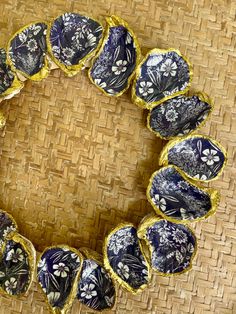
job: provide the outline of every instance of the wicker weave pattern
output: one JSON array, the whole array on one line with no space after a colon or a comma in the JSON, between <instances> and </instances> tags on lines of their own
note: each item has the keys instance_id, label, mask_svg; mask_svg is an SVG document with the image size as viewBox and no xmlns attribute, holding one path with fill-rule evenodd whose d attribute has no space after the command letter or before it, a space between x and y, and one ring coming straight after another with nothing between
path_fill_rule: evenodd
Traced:
<instances>
[{"instance_id":1,"label":"wicker weave pattern","mask_svg":"<svg viewBox=\"0 0 236 314\"><path fill-rule=\"evenodd\" d=\"M15 217L22 234L30 239L39 251L46 246L58 243L66 243L76 247L87 246L101 252L104 235L123 219L137 224L143 216L152 210L145 197L145 190L150 176L158 167L157 158L164 143L146 128L146 113L131 103L129 93L117 99L105 97L89 81L85 73L67 79L61 71L54 70L47 79L39 83L27 82L21 94L1 105L7 118L7 126L0 133L0 205ZM235 22L236 4L234 0L179 0L175 1L139 0L99 0L95 1L33 0L2 0L0 4L1 16L1 30L0 45L5 46L10 35L25 24L40 19L48 20L65 11L78 11L97 18L114 13L126 19L138 36L144 54L150 46L162 48L175 47L188 57L194 66L193 89L209 92L215 103L213 114L201 133L214 137L228 150L229 161L222 177L210 185L220 190L222 195L219 209L214 217L194 225L199 242L199 251L191 272L177 277L167 278L154 275L149 288L136 297L119 289L117 307L109 313L149 313L198 313L236 313L236 283L235 266L236 258L235 203L236 187L234 181L236 174L235 154L236 138L236 107L234 103L236 80ZM0 296L0 314L26 313L45 314L49 313L42 294L34 283L28 297L17 299ZM72 313L93 313L75 302Z\"/></svg>"}]
</instances>

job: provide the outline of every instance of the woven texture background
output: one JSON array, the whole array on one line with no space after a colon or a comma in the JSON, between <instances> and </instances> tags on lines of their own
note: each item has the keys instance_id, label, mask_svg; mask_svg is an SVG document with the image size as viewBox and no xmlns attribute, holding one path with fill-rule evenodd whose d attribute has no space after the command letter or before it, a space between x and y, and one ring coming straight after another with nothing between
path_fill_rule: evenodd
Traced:
<instances>
[{"instance_id":1,"label":"woven texture background","mask_svg":"<svg viewBox=\"0 0 236 314\"><path fill-rule=\"evenodd\" d=\"M145 197L145 191L150 176L158 167L158 156L164 143L146 128L146 113L131 103L129 93L115 99L106 97L89 82L85 71L72 78L68 78L59 70L55 70L43 81L38 83L27 81L24 89L16 98L0 104L7 118L7 125L0 133L0 205L14 216L19 225L20 232L31 240L39 252L49 245L64 243L77 247L86 246L101 252L104 237L112 227L125 220L138 224L142 217L152 210ZM42 19L48 20L65 11L85 13L101 20L107 15L116 14L127 20L138 36L143 52L154 47L164 48L171 47L179 48L190 60L194 66L194 75L192 89L205 91L214 99L215 107L212 115L200 132L214 137L228 150L229 160L223 175L210 185L222 191L220 205L215 216L205 221L193 224L198 240L199 251L193 265L193 270L186 274L170 278L153 275L149 288L135 297L119 288L117 305L111 313L149 314L164 313L236 313L236 232L235 228L236 190L235 180L236 172L236 109L235 100L236 72L236 2L228 0L181 0L177 1L137 0L82 0L78 1L62 0L0 0L0 45L5 47L9 37L25 24ZM34 282L28 296L17 299L0 296L0 314L26 313L45 314L49 313L42 294ZM72 313L94 313L75 301Z\"/></svg>"}]
</instances>

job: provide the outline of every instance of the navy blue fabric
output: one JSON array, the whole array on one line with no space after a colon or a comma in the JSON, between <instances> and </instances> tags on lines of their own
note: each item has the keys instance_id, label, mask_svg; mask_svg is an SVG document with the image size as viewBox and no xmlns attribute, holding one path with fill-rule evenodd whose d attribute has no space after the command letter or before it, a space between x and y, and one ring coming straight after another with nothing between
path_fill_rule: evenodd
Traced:
<instances>
[{"instance_id":1,"label":"navy blue fabric","mask_svg":"<svg viewBox=\"0 0 236 314\"><path fill-rule=\"evenodd\" d=\"M15 224L7 213L3 212L0 209L0 249L5 240L7 235L12 231L15 231L17 226Z\"/></svg>"},{"instance_id":2,"label":"navy blue fabric","mask_svg":"<svg viewBox=\"0 0 236 314\"><path fill-rule=\"evenodd\" d=\"M108 39L105 44L103 50L95 61L90 71L91 77L95 84L111 95L115 95L119 93L125 89L128 84L128 80L130 76L133 72L136 66L137 54L134 39L126 28L120 25L121 26L109 27L109 35Z\"/></svg>"},{"instance_id":3,"label":"navy blue fabric","mask_svg":"<svg viewBox=\"0 0 236 314\"><path fill-rule=\"evenodd\" d=\"M27 75L32 76L38 73L45 65L45 57L47 50L46 39L47 25L44 23L37 23L31 25L18 34L11 40L10 45L9 52L9 56L13 64L16 69L21 71Z\"/></svg>"},{"instance_id":4,"label":"navy blue fabric","mask_svg":"<svg viewBox=\"0 0 236 314\"><path fill-rule=\"evenodd\" d=\"M163 98L168 97L180 91L185 90L190 81L190 73L188 64L186 62L180 55L173 51L161 53L154 52L150 54L142 65L140 71L140 73L137 79L135 88L136 92L136 95L147 103L153 103L161 101Z\"/></svg>"},{"instance_id":5,"label":"navy blue fabric","mask_svg":"<svg viewBox=\"0 0 236 314\"><path fill-rule=\"evenodd\" d=\"M224 154L219 147L214 144L210 139L199 137L191 137L184 139L180 142L173 146L168 152L168 160L169 164L172 164L177 166L181 169L187 174L193 178L204 180L209 180L215 178L218 174L222 168L224 164L225 158Z\"/></svg>"},{"instance_id":6,"label":"navy blue fabric","mask_svg":"<svg viewBox=\"0 0 236 314\"><path fill-rule=\"evenodd\" d=\"M195 238L191 231L183 224L177 224L164 220L160 220L147 228L146 233L146 238L152 248L152 252L151 257L152 268L160 272L167 274L172 274L184 271L184 270L190 266L191 259L193 255L195 246Z\"/></svg>"},{"instance_id":7,"label":"navy blue fabric","mask_svg":"<svg viewBox=\"0 0 236 314\"><path fill-rule=\"evenodd\" d=\"M30 281L30 274L29 259L28 254L20 243L18 243L12 240L7 240L5 248L3 254L0 260L0 286L4 291L10 295L18 295L26 291L29 285Z\"/></svg>"},{"instance_id":8,"label":"navy blue fabric","mask_svg":"<svg viewBox=\"0 0 236 314\"><path fill-rule=\"evenodd\" d=\"M50 40L52 52L54 57L61 63L67 66L78 65L81 60L94 50L96 49L102 36L103 30L101 25L97 22L92 19L82 15L74 13L66 13L55 19L50 30Z\"/></svg>"},{"instance_id":9,"label":"navy blue fabric","mask_svg":"<svg viewBox=\"0 0 236 314\"><path fill-rule=\"evenodd\" d=\"M151 183L151 187L149 191L149 194L152 205L157 208L165 215L175 219L182 220L191 220L205 216L211 208L211 203L210 196L205 192L192 185L185 180L173 167L169 166L170 167L161 168L155 175Z\"/></svg>"},{"instance_id":10,"label":"navy blue fabric","mask_svg":"<svg viewBox=\"0 0 236 314\"><path fill-rule=\"evenodd\" d=\"M90 259L86 259L83 263L80 280L78 286L77 297L79 301L93 309L98 310L102 310L112 308L115 302L115 288L112 280L108 272L100 265L94 260Z\"/></svg>"},{"instance_id":11,"label":"navy blue fabric","mask_svg":"<svg viewBox=\"0 0 236 314\"><path fill-rule=\"evenodd\" d=\"M14 75L12 72L10 68L6 63L6 53L4 49L2 47L0 50L0 94L4 93L7 89L11 87L12 84L14 79Z\"/></svg>"},{"instance_id":12,"label":"navy blue fabric","mask_svg":"<svg viewBox=\"0 0 236 314\"><path fill-rule=\"evenodd\" d=\"M113 233L110 238L108 244L106 248L108 258L110 265L115 273L124 281L130 286L134 289L137 289L148 282L148 270L146 262L141 251L137 235L136 228L128 226L129 227L124 227Z\"/></svg>"},{"instance_id":13,"label":"navy blue fabric","mask_svg":"<svg viewBox=\"0 0 236 314\"><path fill-rule=\"evenodd\" d=\"M80 257L75 253L66 248L54 247L46 250L42 256L38 265L37 272L38 280L52 307L57 307L62 309L65 304L73 286L74 280L78 272L81 262Z\"/></svg>"},{"instance_id":14,"label":"navy blue fabric","mask_svg":"<svg viewBox=\"0 0 236 314\"><path fill-rule=\"evenodd\" d=\"M181 95L171 99L155 107L150 113L150 121L149 125L154 132L158 132L162 137L168 138L178 136L183 136L188 134L193 131L205 120L208 115L210 111L211 107L207 102L201 101L198 96L187 97Z\"/></svg>"}]
</instances>

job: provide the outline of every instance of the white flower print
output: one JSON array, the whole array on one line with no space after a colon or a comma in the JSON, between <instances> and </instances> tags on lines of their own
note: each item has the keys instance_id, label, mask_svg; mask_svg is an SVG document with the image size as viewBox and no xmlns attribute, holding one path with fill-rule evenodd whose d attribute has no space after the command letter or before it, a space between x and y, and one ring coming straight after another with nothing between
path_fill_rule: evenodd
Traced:
<instances>
[{"instance_id":1,"label":"white flower print","mask_svg":"<svg viewBox=\"0 0 236 314\"><path fill-rule=\"evenodd\" d=\"M177 117L178 119L178 113L173 109L171 109L167 111L166 112L165 116L167 121L171 122L176 121Z\"/></svg>"},{"instance_id":2,"label":"white flower print","mask_svg":"<svg viewBox=\"0 0 236 314\"><path fill-rule=\"evenodd\" d=\"M5 273L1 271L0 272L0 278L4 277L5 275Z\"/></svg>"},{"instance_id":3,"label":"white flower print","mask_svg":"<svg viewBox=\"0 0 236 314\"><path fill-rule=\"evenodd\" d=\"M125 266L122 262L119 262L117 266L118 266L119 269L117 269L118 274L126 279L130 278L129 277L129 268L126 264Z\"/></svg>"},{"instance_id":4,"label":"white flower print","mask_svg":"<svg viewBox=\"0 0 236 314\"><path fill-rule=\"evenodd\" d=\"M95 286L94 284L87 284L82 288L80 289L84 292L81 293L81 297L85 297L86 299L90 299L95 296L97 296L97 292L94 290Z\"/></svg>"},{"instance_id":5,"label":"white flower print","mask_svg":"<svg viewBox=\"0 0 236 314\"><path fill-rule=\"evenodd\" d=\"M33 52L37 50L38 49L38 45L36 40L34 39L30 39L27 43L27 47L31 53L32 52Z\"/></svg>"},{"instance_id":6,"label":"white flower print","mask_svg":"<svg viewBox=\"0 0 236 314\"><path fill-rule=\"evenodd\" d=\"M188 190L189 186L190 185L186 182L184 181L180 181L178 182L178 186L180 189L187 190Z\"/></svg>"},{"instance_id":7,"label":"white flower print","mask_svg":"<svg viewBox=\"0 0 236 314\"><path fill-rule=\"evenodd\" d=\"M103 88L104 88L108 85L104 82L103 83L101 79L94 79L95 84L100 87Z\"/></svg>"},{"instance_id":8,"label":"white flower print","mask_svg":"<svg viewBox=\"0 0 236 314\"><path fill-rule=\"evenodd\" d=\"M200 180L207 180L207 176L203 174L202 175L198 174L197 174L193 177Z\"/></svg>"},{"instance_id":9,"label":"white flower print","mask_svg":"<svg viewBox=\"0 0 236 314\"><path fill-rule=\"evenodd\" d=\"M181 230L177 229L175 230L174 230L172 234L173 238L176 242L181 244L182 243L186 243L187 241L187 235Z\"/></svg>"},{"instance_id":10,"label":"white flower print","mask_svg":"<svg viewBox=\"0 0 236 314\"><path fill-rule=\"evenodd\" d=\"M123 229L122 229L112 236L109 242L109 248L117 255L122 248L124 249L130 245L133 245L135 241L135 239L132 235L129 230Z\"/></svg>"},{"instance_id":11,"label":"white flower print","mask_svg":"<svg viewBox=\"0 0 236 314\"><path fill-rule=\"evenodd\" d=\"M173 61L169 58L167 59L166 59L164 63L161 65L160 70L161 71L162 71L164 76L175 76L176 74L177 66L176 62L171 62Z\"/></svg>"},{"instance_id":12,"label":"white flower print","mask_svg":"<svg viewBox=\"0 0 236 314\"><path fill-rule=\"evenodd\" d=\"M85 44L85 48L91 47L95 45L96 43L96 37L92 34L90 33L87 38L87 40Z\"/></svg>"},{"instance_id":13,"label":"white flower print","mask_svg":"<svg viewBox=\"0 0 236 314\"><path fill-rule=\"evenodd\" d=\"M130 33L128 31L127 33L125 43L126 45L131 43L132 42L132 38Z\"/></svg>"},{"instance_id":14,"label":"white flower print","mask_svg":"<svg viewBox=\"0 0 236 314\"><path fill-rule=\"evenodd\" d=\"M12 276L9 280L5 281L4 285L5 285L6 292L9 294L13 294L13 289L15 289L17 285L17 282L15 278L13 277Z\"/></svg>"},{"instance_id":15,"label":"white flower print","mask_svg":"<svg viewBox=\"0 0 236 314\"><path fill-rule=\"evenodd\" d=\"M110 298L107 296L105 296L105 298L106 302L109 307L113 305L114 304L114 300L115 296L110 297Z\"/></svg>"},{"instance_id":16,"label":"white flower print","mask_svg":"<svg viewBox=\"0 0 236 314\"><path fill-rule=\"evenodd\" d=\"M38 264L38 269L39 267L40 271L44 272L48 270L47 269L46 258L44 258L40 260Z\"/></svg>"},{"instance_id":17,"label":"white flower print","mask_svg":"<svg viewBox=\"0 0 236 314\"><path fill-rule=\"evenodd\" d=\"M12 262L17 263L19 261L23 261L24 259L24 257L22 249L18 248L16 250L12 249L9 251L6 257L6 260L9 261L11 260Z\"/></svg>"},{"instance_id":18,"label":"white flower print","mask_svg":"<svg viewBox=\"0 0 236 314\"><path fill-rule=\"evenodd\" d=\"M76 263L80 263L81 261L79 255L75 254L77 253L73 253L72 252L71 257L76 260Z\"/></svg>"},{"instance_id":19,"label":"white flower print","mask_svg":"<svg viewBox=\"0 0 236 314\"><path fill-rule=\"evenodd\" d=\"M60 292L50 292L47 296L49 303L53 305L54 304L57 302L60 297Z\"/></svg>"},{"instance_id":20,"label":"white flower print","mask_svg":"<svg viewBox=\"0 0 236 314\"><path fill-rule=\"evenodd\" d=\"M190 243L189 243L187 248L188 250L188 252L193 253L194 251L194 246Z\"/></svg>"},{"instance_id":21,"label":"white flower print","mask_svg":"<svg viewBox=\"0 0 236 314\"><path fill-rule=\"evenodd\" d=\"M69 272L69 269L64 263L60 262L59 264L55 264L53 265L53 269L55 269L54 273L55 275L63 278L67 277L67 273Z\"/></svg>"},{"instance_id":22,"label":"white flower print","mask_svg":"<svg viewBox=\"0 0 236 314\"><path fill-rule=\"evenodd\" d=\"M4 239L11 231L15 230L15 227L11 226L9 227L8 225L7 228L4 230L3 235Z\"/></svg>"},{"instance_id":23,"label":"white flower print","mask_svg":"<svg viewBox=\"0 0 236 314\"><path fill-rule=\"evenodd\" d=\"M177 85L177 87L170 91L166 90L167 91L163 91L163 93L165 96L169 96L174 94L178 92L179 91L179 87Z\"/></svg>"},{"instance_id":24,"label":"white flower print","mask_svg":"<svg viewBox=\"0 0 236 314\"><path fill-rule=\"evenodd\" d=\"M162 62L163 58L161 55L155 55L151 56L150 54L149 60L148 58L147 65L148 67L152 66L156 66L157 65L161 62Z\"/></svg>"},{"instance_id":25,"label":"white flower print","mask_svg":"<svg viewBox=\"0 0 236 314\"><path fill-rule=\"evenodd\" d=\"M142 81L141 83L140 81L140 86L142 87L139 87L139 91L141 95L146 96L149 94L153 93L154 91L154 89L150 86L154 85L150 82L148 82Z\"/></svg>"},{"instance_id":26,"label":"white flower print","mask_svg":"<svg viewBox=\"0 0 236 314\"><path fill-rule=\"evenodd\" d=\"M74 56L75 52L72 48L67 47L62 49L62 54L67 58L72 58Z\"/></svg>"},{"instance_id":27,"label":"white flower print","mask_svg":"<svg viewBox=\"0 0 236 314\"><path fill-rule=\"evenodd\" d=\"M217 155L217 151L213 149L206 149L201 153L204 153L202 154L206 156L201 157L201 159L204 163L205 161L207 165L212 165L216 162L219 162L220 160L219 156Z\"/></svg>"},{"instance_id":28,"label":"white flower print","mask_svg":"<svg viewBox=\"0 0 236 314\"><path fill-rule=\"evenodd\" d=\"M166 200L164 198L160 198L159 194L155 194L153 198L152 199L153 203L161 209L161 210L165 211L166 207Z\"/></svg>"},{"instance_id":29,"label":"white flower print","mask_svg":"<svg viewBox=\"0 0 236 314\"><path fill-rule=\"evenodd\" d=\"M127 69L126 64L127 66L127 61L125 60L119 60L117 61L115 66L112 66L112 70L115 74L116 75L122 74L121 73L126 71Z\"/></svg>"},{"instance_id":30,"label":"white flower print","mask_svg":"<svg viewBox=\"0 0 236 314\"><path fill-rule=\"evenodd\" d=\"M183 260L183 256L177 249L175 256L176 254L176 260L179 262L177 263L181 263Z\"/></svg>"}]
</instances>

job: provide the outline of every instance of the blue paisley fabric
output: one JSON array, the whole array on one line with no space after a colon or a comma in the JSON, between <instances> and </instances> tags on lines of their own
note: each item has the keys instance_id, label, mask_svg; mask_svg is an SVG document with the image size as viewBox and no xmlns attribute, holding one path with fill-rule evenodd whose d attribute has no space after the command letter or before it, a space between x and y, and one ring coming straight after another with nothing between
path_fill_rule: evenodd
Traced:
<instances>
[{"instance_id":1,"label":"blue paisley fabric","mask_svg":"<svg viewBox=\"0 0 236 314\"><path fill-rule=\"evenodd\" d=\"M55 61L59 67L63 66L67 67L79 65L85 58L90 56L90 55L98 46L102 37L103 31L101 24L94 20L88 17L79 14L73 13L65 13L54 20L51 26L49 33L49 38L50 50Z\"/></svg>"},{"instance_id":2,"label":"blue paisley fabric","mask_svg":"<svg viewBox=\"0 0 236 314\"><path fill-rule=\"evenodd\" d=\"M30 267L29 256L22 244L16 242L12 240L8 240L4 248L3 253L0 260L0 288L4 290L7 294L12 295L19 295L25 293L28 289L31 282L31 271Z\"/></svg>"},{"instance_id":3,"label":"blue paisley fabric","mask_svg":"<svg viewBox=\"0 0 236 314\"><path fill-rule=\"evenodd\" d=\"M33 79L34 75L38 74L42 69L46 67L46 55L47 49L46 40L47 24L39 22L25 27L22 31L18 32L11 40L9 44L8 52L9 58L14 68L19 71L24 75L28 77ZM42 75L41 79L45 77L49 73L46 70L44 75Z\"/></svg>"},{"instance_id":4,"label":"blue paisley fabric","mask_svg":"<svg viewBox=\"0 0 236 314\"><path fill-rule=\"evenodd\" d=\"M52 308L57 308L62 310L67 303L74 285L76 277L80 269L82 261L80 256L73 251L65 247L54 247L46 250L42 255L39 262L37 267L37 271L38 281L42 289L46 296L49 303Z\"/></svg>"},{"instance_id":5,"label":"blue paisley fabric","mask_svg":"<svg viewBox=\"0 0 236 314\"><path fill-rule=\"evenodd\" d=\"M10 68L6 63L6 52L2 47L0 50L0 95L7 91L12 85L14 79L14 75Z\"/></svg>"},{"instance_id":6,"label":"blue paisley fabric","mask_svg":"<svg viewBox=\"0 0 236 314\"><path fill-rule=\"evenodd\" d=\"M187 175L193 179L205 181L211 180L215 178L222 170L225 163L226 158L225 154L222 150L218 143L207 138L201 136L196 135L194 136L190 136L186 138L179 141L173 145L170 143L171 146L166 157L169 164L175 165L185 172Z\"/></svg>"},{"instance_id":7,"label":"blue paisley fabric","mask_svg":"<svg viewBox=\"0 0 236 314\"><path fill-rule=\"evenodd\" d=\"M120 283L125 287L131 287L132 291L135 292L139 290L143 286L147 284L149 280L149 272L148 265L142 253L137 235L137 231L134 227L130 226L125 226L127 227L122 227L118 230L110 234L107 241L107 246L105 247L105 251L109 265L108 268L114 272L116 276L121 279Z\"/></svg>"},{"instance_id":8,"label":"blue paisley fabric","mask_svg":"<svg viewBox=\"0 0 236 314\"><path fill-rule=\"evenodd\" d=\"M17 226L15 222L16 221L13 221L11 217L5 212L0 210L0 250L4 243L6 238L10 232L15 231L17 230Z\"/></svg>"},{"instance_id":9,"label":"blue paisley fabric","mask_svg":"<svg viewBox=\"0 0 236 314\"><path fill-rule=\"evenodd\" d=\"M169 98L172 98L181 93L185 93L189 89L191 78L191 72L188 64L180 54L179 52L173 50L169 51L154 49L149 52L144 61L139 67L136 75L136 79L133 86L133 98L134 102L143 106L149 109Z\"/></svg>"},{"instance_id":10,"label":"blue paisley fabric","mask_svg":"<svg viewBox=\"0 0 236 314\"><path fill-rule=\"evenodd\" d=\"M191 265L191 261L194 255L196 243L196 240L194 235L188 227L182 224L176 224L166 220L159 220L151 225L146 229L145 238L151 248L151 267L156 271L160 272L164 274L173 274L182 272L187 270Z\"/></svg>"},{"instance_id":11,"label":"blue paisley fabric","mask_svg":"<svg viewBox=\"0 0 236 314\"><path fill-rule=\"evenodd\" d=\"M130 77L133 73L137 63L137 48L133 36L125 26L120 25L109 27L109 34L107 39L104 39L102 50L96 58L91 69L89 73L91 79L94 84L104 91L107 95L120 95L128 86ZM115 20L114 16L112 20Z\"/></svg>"},{"instance_id":12,"label":"blue paisley fabric","mask_svg":"<svg viewBox=\"0 0 236 314\"><path fill-rule=\"evenodd\" d=\"M211 110L211 105L205 101L203 101L196 95L188 97L181 95L174 98L168 100L152 109L149 115L148 120L148 127L154 132L161 137L167 139L174 137L180 137L189 134L195 130L208 116Z\"/></svg>"},{"instance_id":13,"label":"blue paisley fabric","mask_svg":"<svg viewBox=\"0 0 236 314\"><path fill-rule=\"evenodd\" d=\"M108 309L112 308L115 302L115 288L112 280L108 272L104 268L104 267L100 265L94 260L89 258L84 260L82 269L80 279L78 286L77 296L78 300L92 309L102 311L100 310Z\"/></svg>"},{"instance_id":14,"label":"blue paisley fabric","mask_svg":"<svg viewBox=\"0 0 236 314\"><path fill-rule=\"evenodd\" d=\"M178 171L172 165L167 167L164 167L154 173L150 181L147 191L149 201L157 212L168 219L183 220L192 220L204 217L206 215L212 210L212 203L210 195L206 192L186 181Z\"/></svg>"}]
</instances>

